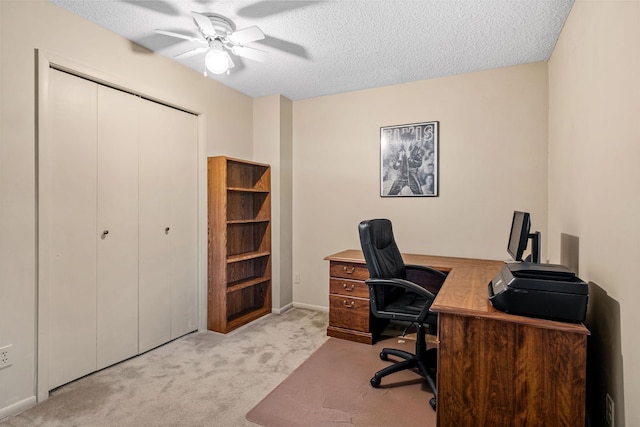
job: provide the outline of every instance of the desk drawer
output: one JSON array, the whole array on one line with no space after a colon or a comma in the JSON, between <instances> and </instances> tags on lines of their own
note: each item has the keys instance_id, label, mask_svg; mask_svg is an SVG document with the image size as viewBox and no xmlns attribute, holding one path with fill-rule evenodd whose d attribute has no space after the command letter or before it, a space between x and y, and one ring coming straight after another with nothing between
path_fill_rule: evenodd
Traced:
<instances>
[{"instance_id":1,"label":"desk drawer","mask_svg":"<svg viewBox=\"0 0 640 427\"><path fill-rule=\"evenodd\" d=\"M330 277L344 278L363 281L369 278L369 273L367 268L365 264L347 263L349 262L330 261Z\"/></svg>"},{"instance_id":2,"label":"desk drawer","mask_svg":"<svg viewBox=\"0 0 640 427\"><path fill-rule=\"evenodd\" d=\"M329 320L329 325L364 332L370 332L370 314L369 299L354 298L338 295L330 295Z\"/></svg>"},{"instance_id":3,"label":"desk drawer","mask_svg":"<svg viewBox=\"0 0 640 427\"><path fill-rule=\"evenodd\" d=\"M352 297L365 298L369 298L369 294L368 287L364 282L360 281L346 279L340 278L330 278L330 294L335 294L347 296Z\"/></svg>"}]
</instances>

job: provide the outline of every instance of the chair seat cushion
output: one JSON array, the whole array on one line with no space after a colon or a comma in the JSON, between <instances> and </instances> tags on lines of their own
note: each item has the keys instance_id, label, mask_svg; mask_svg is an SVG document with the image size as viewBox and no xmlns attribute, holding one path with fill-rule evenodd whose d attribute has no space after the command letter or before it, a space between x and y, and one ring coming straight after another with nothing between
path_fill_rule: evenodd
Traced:
<instances>
[{"instance_id":1,"label":"chair seat cushion","mask_svg":"<svg viewBox=\"0 0 640 427\"><path fill-rule=\"evenodd\" d=\"M426 297L421 296L412 292L404 292L383 307L383 311L385 311L418 316L427 304L429 303Z\"/></svg>"}]
</instances>

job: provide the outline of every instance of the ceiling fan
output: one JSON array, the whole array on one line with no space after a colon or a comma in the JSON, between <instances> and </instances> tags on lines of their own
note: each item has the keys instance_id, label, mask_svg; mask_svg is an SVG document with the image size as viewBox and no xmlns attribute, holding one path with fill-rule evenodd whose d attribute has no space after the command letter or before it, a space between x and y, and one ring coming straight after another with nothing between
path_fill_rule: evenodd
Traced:
<instances>
[{"instance_id":1,"label":"ceiling fan","mask_svg":"<svg viewBox=\"0 0 640 427\"><path fill-rule=\"evenodd\" d=\"M236 31L234 23L224 16L212 13L205 13L191 12L202 38L195 37L166 30L156 29L156 33L178 38L201 44L201 46L177 55L173 58L186 58L206 52L205 61L205 76L207 68L211 73L218 74L227 73L235 66L229 52L237 56L262 62L268 58L269 53L243 44L264 39L265 35L259 27L253 26Z\"/></svg>"}]
</instances>

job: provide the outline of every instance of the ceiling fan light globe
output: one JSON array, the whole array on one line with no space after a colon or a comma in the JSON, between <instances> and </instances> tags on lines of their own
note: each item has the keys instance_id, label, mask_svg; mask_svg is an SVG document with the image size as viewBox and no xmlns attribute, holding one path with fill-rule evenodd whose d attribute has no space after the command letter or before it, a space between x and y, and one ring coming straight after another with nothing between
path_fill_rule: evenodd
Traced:
<instances>
[{"instance_id":1,"label":"ceiling fan light globe","mask_svg":"<svg viewBox=\"0 0 640 427\"><path fill-rule=\"evenodd\" d=\"M205 59L205 63L207 68L211 73L216 74L224 74L229 68L229 63L227 55L223 51L219 50L210 50L207 54Z\"/></svg>"}]
</instances>

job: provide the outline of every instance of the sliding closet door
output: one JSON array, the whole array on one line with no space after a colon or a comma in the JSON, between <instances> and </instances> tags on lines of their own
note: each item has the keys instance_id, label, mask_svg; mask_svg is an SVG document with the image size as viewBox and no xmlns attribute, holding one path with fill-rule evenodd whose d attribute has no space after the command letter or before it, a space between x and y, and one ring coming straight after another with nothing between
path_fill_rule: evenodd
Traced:
<instances>
[{"instance_id":1,"label":"sliding closet door","mask_svg":"<svg viewBox=\"0 0 640 427\"><path fill-rule=\"evenodd\" d=\"M97 370L138 354L138 185L138 107L141 99L136 96L104 86L98 86L98 144L97 167L98 196L97 201L98 212L97 271Z\"/></svg>"},{"instance_id":2,"label":"sliding closet door","mask_svg":"<svg viewBox=\"0 0 640 427\"><path fill-rule=\"evenodd\" d=\"M171 325L171 339L176 338L197 329L197 173L197 117L191 114L180 112L174 124L172 142L169 146L172 162L168 170L171 174L170 207L171 220L176 232L171 234L171 253L172 269L175 274L170 285L172 294Z\"/></svg>"},{"instance_id":3,"label":"sliding closet door","mask_svg":"<svg viewBox=\"0 0 640 427\"><path fill-rule=\"evenodd\" d=\"M196 288L197 260L196 197L197 193L196 134L196 119L193 115L143 99L140 110L139 214L140 228L139 324L140 352L148 350L196 328Z\"/></svg>"},{"instance_id":4,"label":"sliding closet door","mask_svg":"<svg viewBox=\"0 0 640 427\"><path fill-rule=\"evenodd\" d=\"M49 85L49 110L51 143L45 155L49 163L50 176L44 178L49 184L48 192L39 202L48 204L49 217L40 219L48 222L47 226L50 252L41 256L47 257L49 273L49 318L50 322L49 363L49 387L53 388L96 370L96 271L97 211L96 207L97 187L96 173L97 143L97 84L51 69Z\"/></svg>"},{"instance_id":5,"label":"sliding closet door","mask_svg":"<svg viewBox=\"0 0 640 427\"><path fill-rule=\"evenodd\" d=\"M170 245L169 240L171 232L168 197L170 178L166 170L171 161L170 152L167 148L166 131L165 127L170 119L164 111L165 107L143 99L140 104L139 125L140 133L139 148L140 157L139 168L139 297L139 351L144 352L170 340L171 304L167 262L170 262Z\"/></svg>"},{"instance_id":6,"label":"sliding closet door","mask_svg":"<svg viewBox=\"0 0 640 427\"><path fill-rule=\"evenodd\" d=\"M50 176L39 178L46 190L39 193L39 203L46 203L47 218L38 219L44 225L39 236L47 242L48 252L39 256L49 276L49 385L51 389L165 343L197 328L197 116L56 70L51 69L49 83L50 144L39 152Z\"/></svg>"}]
</instances>

